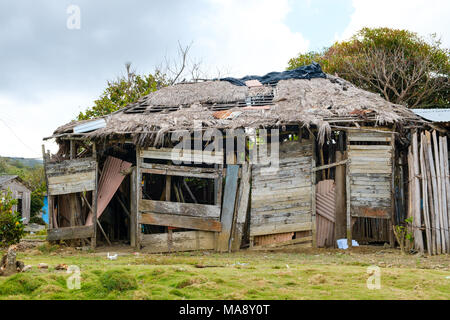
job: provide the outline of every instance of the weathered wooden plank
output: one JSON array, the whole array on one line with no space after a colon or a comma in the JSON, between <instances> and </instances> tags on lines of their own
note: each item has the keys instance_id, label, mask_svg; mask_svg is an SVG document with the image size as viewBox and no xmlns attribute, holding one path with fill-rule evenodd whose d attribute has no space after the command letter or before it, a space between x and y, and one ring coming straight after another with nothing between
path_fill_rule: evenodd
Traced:
<instances>
[{"instance_id":1,"label":"weathered wooden plank","mask_svg":"<svg viewBox=\"0 0 450 320\"><path fill-rule=\"evenodd\" d=\"M144 224L156 225L173 227L189 229L197 230L210 231L214 231L218 232L222 230L220 221L213 219L194 217L169 214L147 213L141 213L139 223Z\"/></svg>"},{"instance_id":2,"label":"weathered wooden plank","mask_svg":"<svg viewBox=\"0 0 450 320\"><path fill-rule=\"evenodd\" d=\"M51 176L66 175L80 173L88 171L93 171L96 167L96 163L95 159L91 158L86 158L82 159L65 160L61 162L55 163L46 163L45 170L46 168L46 173L49 177Z\"/></svg>"},{"instance_id":3,"label":"weathered wooden plank","mask_svg":"<svg viewBox=\"0 0 450 320\"><path fill-rule=\"evenodd\" d=\"M75 181L63 183L56 183L49 181L48 190L49 195L58 195L74 193L87 191L91 191L95 189L95 180L78 180L80 181ZM91 175L95 177L95 172ZM49 176L49 180L51 179Z\"/></svg>"},{"instance_id":4,"label":"weathered wooden plank","mask_svg":"<svg viewBox=\"0 0 450 320\"><path fill-rule=\"evenodd\" d=\"M49 241L64 240L77 239L92 238L94 235L94 226L78 226L76 227L70 227L50 229L47 232L47 240Z\"/></svg>"},{"instance_id":5,"label":"weathered wooden plank","mask_svg":"<svg viewBox=\"0 0 450 320\"><path fill-rule=\"evenodd\" d=\"M195 150L187 150L171 148L148 148L144 149L141 149L139 155L141 158L156 159L168 160L175 161L179 161L189 163L195 162L198 163L210 163L223 164L223 152L219 151L213 152L209 151Z\"/></svg>"},{"instance_id":6,"label":"weathered wooden plank","mask_svg":"<svg viewBox=\"0 0 450 320\"><path fill-rule=\"evenodd\" d=\"M183 251L208 250L213 250L215 247L215 235L213 232L197 231L186 231L182 232L173 232L170 238L168 233L154 234L141 234L141 244L144 246L143 251L151 253L159 253Z\"/></svg>"},{"instance_id":7,"label":"weathered wooden plank","mask_svg":"<svg viewBox=\"0 0 450 320\"><path fill-rule=\"evenodd\" d=\"M221 218L222 228L221 232L218 236L217 249L219 251L228 251L229 249L233 217L235 209L235 205L237 189L239 166L237 165L228 165L226 178L225 185L224 195L222 207L222 214Z\"/></svg>"},{"instance_id":8,"label":"weathered wooden plank","mask_svg":"<svg viewBox=\"0 0 450 320\"><path fill-rule=\"evenodd\" d=\"M391 146L385 145L348 145L348 149L350 153L351 152L357 150L382 150L391 151Z\"/></svg>"},{"instance_id":9,"label":"weathered wooden plank","mask_svg":"<svg viewBox=\"0 0 450 320\"><path fill-rule=\"evenodd\" d=\"M184 171L174 170L161 169L145 168L145 166L143 166L141 170L142 173L153 174L172 176L193 177L197 178L214 179L218 178L219 174L215 173L201 173Z\"/></svg>"},{"instance_id":10,"label":"weathered wooden plank","mask_svg":"<svg viewBox=\"0 0 450 320\"><path fill-rule=\"evenodd\" d=\"M349 141L368 142L390 142L391 140L391 136L368 136L360 135L354 136L356 135L350 135L349 137Z\"/></svg>"},{"instance_id":11,"label":"weathered wooden plank","mask_svg":"<svg viewBox=\"0 0 450 320\"><path fill-rule=\"evenodd\" d=\"M220 212L221 208L220 205L210 205L187 203L172 202L164 201L160 201L148 200L142 199L139 204L139 211L144 213L146 212L161 213L165 213L177 215L181 215L199 217L214 218L218 219L220 216Z\"/></svg>"},{"instance_id":12,"label":"weathered wooden plank","mask_svg":"<svg viewBox=\"0 0 450 320\"><path fill-rule=\"evenodd\" d=\"M312 223L310 222L303 222L301 223L279 224L264 226L252 226L250 230L250 236L254 236L272 234L290 232L307 231L312 229Z\"/></svg>"},{"instance_id":13,"label":"weathered wooden plank","mask_svg":"<svg viewBox=\"0 0 450 320\"><path fill-rule=\"evenodd\" d=\"M246 220L249 202L250 192L251 165L245 162L242 166L242 175L241 182L239 186L239 197L238 201L236 217L235 222L235 226L233 229L233 233L231 247L232 251L236 251L240 249L244 232L244 227Z\"/></svg>"},{"instance_id":14,"label":"weathered wooden plank","mask_svg":"<svg viewBox=\"0 0 450 320\"><path fill-rule=\"evenodd\" d=\"M283 247L300 244L307 243L312 243L312 236L310 236L306 237L298 238L286 241L269 244L266 245L254 246L250 249L252 250L265 250L273 248L278 248Z\"/></svg>"}]
</instances>

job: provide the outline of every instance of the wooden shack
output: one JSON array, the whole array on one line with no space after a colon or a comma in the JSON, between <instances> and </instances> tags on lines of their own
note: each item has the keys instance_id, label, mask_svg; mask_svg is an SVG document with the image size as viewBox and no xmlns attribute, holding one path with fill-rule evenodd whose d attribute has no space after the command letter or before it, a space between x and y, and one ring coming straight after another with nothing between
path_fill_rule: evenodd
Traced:
<instances>
[{"instance_id":1,"label":"wooden shack","mask_svg":"<svg viewBox=\"0 0 450 320\"><path fill-rule=\"evenodd\" d=\"M28 224L30 219L31 193L31 191L23 182L17 175L0 175L0 193L4 193L10 191L12 195L12 197L18 201L18 204L13 207L14 211L20 212L23 219L23 224Z\"/></svg>"},{"instance_id":2,"label":"wooden shack","mask_svg":"<svg viewBox=\"0 0 450 320\"><path fill-rule=\"evenodd\" d=\"M55 138L61 149L54 155L43 151L48 186L50 227L48 239L53 241L64 240L88 245L123 243L151 252L202 250L230 251L242 248L261 249L306 246L335 246L337 238L355 239L361 243L390 242L394 246L393 225L402 224L408 215L408 203L402 200L408 192L407 152L411 139L411 129L423 128L428 124L405 107L387 102L378 95L365 91L338 77L322 74L301 79L287 77L271 83L250 82L244 86L225 80L182 83L163 88L116 112L98 119L68 123L58 128L50 138ZM278 157L270 162L260 161L260 153L268 155L276 152Z\"/></svg>"}]
</instances>

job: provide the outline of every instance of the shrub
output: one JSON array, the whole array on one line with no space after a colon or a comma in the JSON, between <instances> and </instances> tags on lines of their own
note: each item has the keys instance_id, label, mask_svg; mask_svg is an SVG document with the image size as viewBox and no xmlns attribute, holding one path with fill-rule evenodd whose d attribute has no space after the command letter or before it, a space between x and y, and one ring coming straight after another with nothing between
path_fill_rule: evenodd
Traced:
<instances>
[{"instance_id":1,"label":"shrub","mask_svg":"<svg viewBox=\"0 0 450 320\"><path fill-rule=\"evenodd\" d=\"M30 218L30 223L33 223L41 225L46 225L45 221L40 217L36 215Z\"/></svg>"},{"instance_id":2,"label":"shrub","mask_svg":"<svg viewBox=\"0 0 450 320\"><path fill-rule=\"evenodd\" d=\"M100 281L103 286L109 291L117 290L118 291L123 291L135 289L137 288L137 283L135 279L121 270L111 270L104 273L100 276Z\"/></svg>"},{"instance_id":3,"label":"shrub","mask_svg":"<svg viewBox=\"0 0 450 320\"><path fill-rule=\"evenodd\" d=\"M18 212L13 210L13 206L17 204L17 200L13 199L10 190L0 197L0 246L8 246L20 242L20 240L24 234L24 226L21 220L21 216Z\"/></svg>"}]
</instances>

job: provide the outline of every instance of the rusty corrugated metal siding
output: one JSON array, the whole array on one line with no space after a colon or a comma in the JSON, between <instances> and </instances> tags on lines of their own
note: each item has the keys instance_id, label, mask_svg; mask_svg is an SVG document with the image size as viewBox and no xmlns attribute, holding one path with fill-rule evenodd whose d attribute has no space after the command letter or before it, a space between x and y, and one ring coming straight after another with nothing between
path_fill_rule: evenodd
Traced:
<instances>
[{"instance_id":1,"label":"rusty corrugated metal siding","mask_svg":"<svg viewBox=\"0 0 450 320\"><path fill-rule=\"evenodd\" d=\"M334 180L325 180L319 182L316 186L316 227L317 247L327 247L334 246L334 242L335 238L334 234L335 218L335 185Z\"/></svg>"}]
</instances>

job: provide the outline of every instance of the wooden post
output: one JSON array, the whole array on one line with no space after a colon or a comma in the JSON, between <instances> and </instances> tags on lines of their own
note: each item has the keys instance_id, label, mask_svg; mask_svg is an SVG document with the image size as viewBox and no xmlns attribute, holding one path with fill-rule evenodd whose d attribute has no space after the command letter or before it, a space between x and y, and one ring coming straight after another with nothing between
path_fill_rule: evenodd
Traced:
<instances>
[{"instance_id":1,"label":"wooden post","mask_svg":"<svg viewBox=\"0 0 450 320\"><path fill-rule=\"evenodd\" d=\"M312 239L312 247L315 248L317 243L316 234L316 172L314 169L316 166L315 155L316 157L316 141L315 136L311 134L312 147L311 168L311 217Z\"/></svg>"},{"instance_id":2,"label":"wooden post","mask_svg":"<svg viewBox=\"0 0 450 320\"><path fill-rule=\"evenodd\" d=\"M391 216L389 220L389 239L391 248L395 247L395 240L393 228L394 224L395 206L395 153L395 136L393 133L391 136L391 144L390 142L392 155L391 156L391 183L390 181L391 187L390 193L391 195Z\"/></svg>"},{"instance_id":3,"label":"wooden post","mask_svg":"<svg viewBox=\"0 0 450 320\"><path fill-rule=\"evenodd\" d=\"M247 214L249 201L250 191L251 166L248 162L244 162L242 166L242 174L241 181L239 186L238 199L238 203L236 217L234 226L233 231L231 250L236 251L240 249L242 240L244 226L246 221Z\"/></svg>"},{"instance_id":4,"label":"wooden post","mask_svg":"<svg viewBox=\"0 0 450 320\"><path fill-rule=\"evenodd\" d=\"M99 169L98 166L98 162L96 149L96 145L97 144L93 143L93 158L96 162L95 184L95 188L92 192L93 212L93 223L94 233L92 238L91 239L91 243L92 249L96 249L97 226L97 202L98 182L98 173Z\"/></svg>"},{"instance_id":5,"label":"wooden post","mask_svg":"<svg viewBox=\"0 0 450 320\"><path fill-rule=\"evenodd\" d=\"M414 189L413 198L414 214L413 218L414 236L415 247L420 253L424 253L424 247L422 234L421 227L421 203L419 177L419 164L418 149L417 132L415 131L412 136L412 144L413 166L413 177Z\"/></svg>"},{"instance_id":6,"label":"wooden post","mask_svg":"<svg viewBox=\"0 0 450 320\"><path fill-rule=\"evenodd\" d=\"M444 150L444 146L443 137L439 137L439 150L440 148L439 157L441 177L441 189L442 207L441 212L443 224L442 223L443 235L444 233L443 241L445 244L445 251L446 253L450 252L450 248L449 229L447 214L448 214L447 209L448 209L447 200L447 189L446 191L447 185L446 180L448 180L446 173L445 167ZM448 158L447 163L448 165Z\"/></svg>"},{"instance_id":7,"label":"wooden post","mask_svg":"<svg viewBox=\"0 0 450 320\"><path fill-rule=\"evenodd\" d=\"M430 160L428 151L429 147L428 136L427 137L428 132L422 133L422 143L424 147L425 170L427 178L427 190L429 210L429 215L431 234L431 250L432 254L436 254L437 252L436 232L435 225L435 208L433 192L433 177L432 179Z\"/></svg>"},{"instance_id":8,"label":"wooden post","mask_svg":"<svg viewBox=\"0 0 450 320\"><path fill-rule=\"evenodd\" d=\"M447 206L446 210L447 214L446 218L448 227L450 227L450 175L449 170L448 151L448 147L447 138L445 135L443 138L443 149L444 171L444 175L446 187L446 192ZM447 252L450 253L450 231L448 228L447 231L447 238L449 242L449 246L447 248Z\"/></svg>"},{"instance_id":9,"label":"wooden post","mask_svg":"<svg viewBox=\"0 0 450 320\"><path fill-rule=\"evenodd\" d=\"M335 222L335 239L341 239L346 237L346 191L345 193L346 170L344 165L336 166L335 182L336 186L335 199L335 213L336 217ZM336 162L344 161L344 153L340 151L336 151ZM334 244L336 247L336 242Z\"/></svg>"},{"instance_id":10,"label":"wooden post","mask_svg":"<svg viewBox=\"0 0 450 320\"><path fill-rule=\"evenodd\" d=\"M351 196L350 175L350 169L351 161L348 156L349 140L348 136L349 132L347 130L346 135L347 157L348 161L346 165L346 201L347 213L346 211L347 217L347 237L348 247L351 248L352 246L352 227L351 206Z\"/></svg>"},{"instance_id":11,"label":"wooden post","mask_svg":"<svg viewBox=\"0 0 450 320\"><path fill-rule=\"evenodd\" d=\"M138 234L137 221L137 198L136 194L137 182L136 183L137 176L137 172L136 167L133 167L132 170L130 180L131 178L130 185L130 246L133 247L137 248L137 244L136 239Z\"/></svg>"},{"instance_id":12,"label":"wooden post","mask_svg":"<svg viewBox=\"0 0 450 320\"><path fill-rule=\"evenodd\" d=\"M441 255L442 251L440 233L439 206L438 193L437 180L434 161L433 159L431 135L427 130L426 133L428 154L428 158L430 167L433 193L434 214L434 229L435 233L434 235L436 239L436 253Z\"/></svg>"},{"instance_id":13,"label":"wooden post","mask_svg":"<svg viewBox=\"0 0 450 320\"><path fill-rule=\"evenodd\" d=\"M141 226L140 222L141 216L139 209L140 199L142 199L142 189L141 180L142 182L141 163L142 159L140 156L139 148L140 147L136 146L136 168L135 172L136 176L134 181L135 187L134 193L135 191L136 221L137 226L136 235L136 241L135 245L138 250L140 250L141 246L141 241L142 233Z\"/></svg>"},{"instance_id":14,"label":"wooden post","mask_svg":"<svg viewBox=\"0 0 450 320\"><path fill-rule=\"evenodd\" d=\"M441 249L442 253L446 253L446 244L444 232L443 217L443 202L441 188L442 190L441 170L439 160L439 154L438 141L435 129L432 133L434 149L435 165L437 184L437 192L439 207L438 213L440 237L441 237Z\"/></svg>"},{"instance_id":15,"label":"wooden post","mask_svg":"<svg viewBox=\"0 0 450 320\"><path fill-rule=\"evenodd\" d=\"M227 251L229 250L231 231L235 206L237 187L238 180L239 166L237 165L228 165L227 169L225 186L221 217L222 229L218 237L217 250L221 252Z\"/></svg>"},{"instance_id":16,"label":"wooden post","mask_svg":"<svg viewBox=\"0 0 450 320\"><path fill-rule=\"evenodd\" d=\"M424 151L425 153L425 145L424 147L425 138L424 134L421 134L419 155L420 153L420 163L422 183L422 192L423 210L424 220L426 231L427 250L429 255L433 254L432 253L431 231L430 226L430 218L429 213L430 215L428 200L428 179L426 169Z\"/></svg>"}]
</instances>

